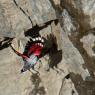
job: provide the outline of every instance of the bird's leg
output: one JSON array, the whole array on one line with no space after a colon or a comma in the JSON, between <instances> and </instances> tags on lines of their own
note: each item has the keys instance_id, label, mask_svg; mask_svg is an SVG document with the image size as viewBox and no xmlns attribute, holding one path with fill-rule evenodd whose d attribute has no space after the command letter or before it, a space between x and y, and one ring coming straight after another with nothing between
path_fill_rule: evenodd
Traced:
<instances>
[{"instance_id":1,"label":"bird's leg","mask_svg":"<svg viewBox=\"0 0 95 95\"><path fill-rule=\"evenodd\" d=\"M33 65L32 69L31 69L33 74L37 74L40 75L40 73L36 70L35 70Z\"/></svg>"},{"instance_id":2,"label":"bird's leg","mask_svg":"<svg viewBox=\"0 0 95 95\"><path fill-rule=\"evenodd\" d=\"M29 69L29 71L32 75L34 73Z\"/></svg>"},{"instance_id":3,"label":"bird's leg","mask_svg":"<svg viewBox=\"0 0 95 95\"><path fill-rule=\"evenodd\" d=\"M43 61L39 60L39 64L38 68L40 68L42 64L42 62Z\"/></svg>"},{"instance_id":4,"label":"bird's leg","mask_svg":"<svg viewBox=\"0 0 95 95\"><path fill-rule=\"evenodd\" d=\"M43 59L44 57L45 61L49 61L48 60L44 55Z\"/></svg>"},{"instance_id":5,"label":"bird's leg","mask_svg":"<svg viewBox=\"0 0 95 95\"><path fill-rule=\"evenodd\" d=\"M44 58L46 62L44 63L46 63L44 67L45 71L49 71L50 70L49 63L50 60L45 56L42 58Z\"/></svg>"}]
</instances>

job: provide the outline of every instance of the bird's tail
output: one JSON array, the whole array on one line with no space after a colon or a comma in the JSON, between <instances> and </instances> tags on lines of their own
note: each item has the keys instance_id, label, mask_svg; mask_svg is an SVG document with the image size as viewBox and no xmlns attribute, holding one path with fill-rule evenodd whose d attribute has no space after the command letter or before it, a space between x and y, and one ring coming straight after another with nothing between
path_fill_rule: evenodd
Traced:
<instances>
[{"instance_id":1,"label":"bird's tail","mask_svg":"<svg viewBox=\"0 0 95 95\"><path fill-rule=\"evenodd\" d=\"M13 44L10 45L10 46L13 51L19 56L20 56L25 59L28 58L27 56L19 52L15 49L14 48Z\"/></svg>"}]
</instances>

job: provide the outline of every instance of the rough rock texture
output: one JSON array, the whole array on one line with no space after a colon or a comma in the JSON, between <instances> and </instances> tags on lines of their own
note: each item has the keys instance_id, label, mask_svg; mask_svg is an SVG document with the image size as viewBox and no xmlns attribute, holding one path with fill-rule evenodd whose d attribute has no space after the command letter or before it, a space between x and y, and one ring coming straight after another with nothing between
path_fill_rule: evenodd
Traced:
<instances>
[{"instance_id":1,"label":"rough rock texture","mask_svg":"<svg viewBox=\"0 0 95 95\"><path fill-rule=\"evenodd\" d=\"M0 38L5 37L11 37L9 38L15 37L15 33L12 32L12 29L10 25L12 24L8 23L8 22L4 14L4 10L2 6L0 4Z\"/></svg>"},{"instance_id":2,"label":"rough rock texture","mask_svg":"<svg viewBox=\"0 0 95 95\"><path fill-rule=\"evenodd\" d=\"M83 76L84 81L86 77L90 76L89 71L88 70L83 68L84 61L78 50L75 48L65 33L63 32L62 38L64 47L63 48L64 52L63 50L63 55L66 60L67 64L68 64L69 72L74 72L76 74L81 74L82 78Z\"/></svg>"},{"instance_id":3,"label":"rough rock texture","mask_svg":"<svg viewBox=\"0 0 95 95\"><path fill-rule=\"evenodd\" d=\"M94 28L95 24L95 18L94 17L95 13L94 15L95 7L95 0L90 0L92 1L88 0L76 0L78 1L74 0L62 0L64 1L61 0L63 4L63 6L65 6L68 10L75 18L80 24L82 26L80 27L86 30L89 30L90 28Z\"/></svg>"},{"instance_id":4,"label":"rough rock texture","mask_svg":"<svg viewBox=\"0 0 95 95\"><path fill-rule=\"evenodd\" d=\"M94 16L94 9L95 11L94 4L95 0L90 1L90 0L56 0L1 0L0 3L0 86L0 95L94 95L95 93L95 80L94 82L95 77L95 73L94 50L95 35L94 32L95 32L94 27L95 23ZM45 71L46 65L49 63L43 58L41 59L43 64L42 65L38 64L35 68L40 71L40 75L36 75L36 74L33 75L29 72L25 72L24 74L20 74L20 70L22 66L23 62L23 60L16 55L11 49L7 43L10 41L15 45L15 48L22 52L26 43L29 39L28 37L25 37L24 32L36 25L36 24L40 26L49 21L54 19L56 18L60 19L58 24L54 23L54 21L49 25L47 25L47 27L40 30L40 34L46 38L49 39L51 34L56 38L55 40L58 46L58 52L53 53L52 56L47 55L45 56L47 59L51 59L53 60L49 62L53 64L53 68L50 64L50 68L49 72ZM52 43L52 39L48 44L49 47ZM90 34L90 29L94 31L92 32ZM15 38L10 40L9 38ZM93 88L92 90L91 86L92 84Z\"/></svg>"},{"instance_id":5,"label":"rough rock texture","mask_svg":"<svg viewBox=\"0 0 95 95\"><path fill-rule=\"evenodd\" d=\"M62 95L63 91L62 92L61 88L63 89L62 81L64 79L65 82L65 76L69 73L67 69L65 71L65 68L63 69L62 67L66 67L63 61L62 61L61 65L63 66L58 66L65 72L63 72L59 70L59 73L57 74L56 70L50 69L49 73L48 71L47 73L44 69L46 61L43 59L42 58L43 64L40 69L38 69L40 73L40 76L36 75L32 75L28 72L24 73L25 74L20 74L20 70L22 66L23 62L22 59L17 57L16 54L14 54L10 48L5 48L7 49L2 49L0 53L1 58L0 65L1 63L0 70L1 70L0 75L1 86L0 95L60 95L58 94ZM23 46L27 41L28 39L24 37L24 31L32 27L36 24L42 24L48 21L56 18L55 11L52 6L49 0L43 1L45 0L34 0L36 1L30 0L22 0L18 1L12 0L2 0L4 1L0 1L0 5L1 4L4 11L5 12L1 14L5 16L6 20L3 21L8 21L8 23L10 23L5 25L10 25L5 27L6 31L4 31L1 27L1 29L7 36L8 27L12 29L12 32L16 34L15 38L13 41L14 46L15 44L15 48L20 50L21 53L23 50ZM45 37L51 33L56 36L58 45L58 49L61 49L60 33L59 31L60 29L53 23L46 28L42 30L41 31L40 33ZM71 95L72 89L75 90L75 91L76 95L77 95L77 92L74 87L75 86L71 86L69 87L65 87L64 89L68 89L65 92L70 94L67 95ZM53 57L52 57L55 61L55 59L60 56L56 54L53 54ZM70 85L71 82L73 85L72 80L70 83L66 82L65 85ZM18 40L20 40L20 45L19 47ZM3 20L2 18L1 20ZM0 32L1 34L1 30ZM7 37L6 35L5 37ZM64 58L63 60L65 60ZM65 93L64 94L65 95Z\"/></svg>"},{"instance_id":6,"label":"rough rock texture","mask_svg":"<svg viewBox=\"0 0 95 95\"><path fill-rule=\"evenodd\" d=\"M83 44L84 49L86 50L88 55L92 57L95 56L93 49L95 41L95 36L91 33L89 33L89 34L85 36L81 39L80 40ZM89 44L88 45L88 43L89 43Z\"/></svg>"},{"instance_id":7,"label":"rough rock texture","mask_svg":"<svg viewBox=\"0 0 95 95\"><path fill-rule=\"evenodd\" d=\"M93 1L83 0L64 0L60 0L61 3L59 4L54 3L54 0L50 0L52 4L56 11L58 19L59 18L60 18L60 22L61 26L65 32L64 34L63 32L63 39L67 38L69 40L63 41L63 54L64 54L65 51L65 55L63 55L66 59L69 59L69 61L67 60L66 61L70 63L74 63L72 67L74 67L72 70L76 70L75 69L74 65L77 67L76 72L78 71L77 65L80 65L78 64L77 63L77 59L79 62L79 59L84 61L83 63L85 64L78 66L78 67L82 66L80 67L84 70L85 68L85 73L82 72L80 73L84 75L82 77L91 75L90 77L86 77L86 80L88 81L83 81L83 79L81 79L80 75L70 74L72 75L72 79L75 84L75 86L77 90L79 95L94 95L95 93L94 86L95 72L95 62L94 54L95 50L94 39L95 32L94 25L95 24L93 16L94 14L94 3L92 2L95 2L94 0ZM77 54L78 56L78 52L79 50L79 54L81 57L82 58L75 56L76 58L73 57L73 56ZM70 55L73 54L73 51L74 49L75 54L72 56ZM93 86L93 90L90 86L90 85L94 85ZM65 34L68 37L64 37ZM78 51L75 52L75 50L76 50ZM68 57L65 56L68 55ZM71 48L73 49L72 51ZM80 63L82 62L81 60ZM87 89L84 88L86 87ZM66 42L67 44L66 46ZM68 43L72 43L70 44ZM69 50L70 47L70 51ZM73 58L73 62L72 60ZM64 44L65 43L65 46Z\"/></svg>"}]
</instances>

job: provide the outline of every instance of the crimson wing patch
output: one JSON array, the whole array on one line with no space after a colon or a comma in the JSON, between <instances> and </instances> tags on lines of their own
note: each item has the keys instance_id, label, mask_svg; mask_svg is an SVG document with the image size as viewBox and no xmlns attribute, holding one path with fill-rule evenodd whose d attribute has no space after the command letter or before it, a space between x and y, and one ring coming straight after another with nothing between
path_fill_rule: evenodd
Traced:
<instances>
[{"instance_id":1,"label":"crimson wing patch","mask_svg":"<svg viewBox=\"0 0 95 95\"><path fill-rule=\"evenodd\" d=\"M31 38L30 41L29 40L25 47L25 49L23 53L25 55L29 57L32 55L30 54L33 54L38 57L39 57L41 53L44 46L44 38L43 38L39 36L40 37Z\"/></svg>"}]
</instances>

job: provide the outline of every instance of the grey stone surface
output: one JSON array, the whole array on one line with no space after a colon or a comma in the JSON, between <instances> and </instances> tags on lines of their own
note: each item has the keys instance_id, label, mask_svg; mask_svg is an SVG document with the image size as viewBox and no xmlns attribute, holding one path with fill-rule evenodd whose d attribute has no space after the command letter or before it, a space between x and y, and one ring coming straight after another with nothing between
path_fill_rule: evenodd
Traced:
<instances>
[{"instance_id":1,"label":"grey stone surface","mask_svg":"<svg viewBox=\"0 0 95 95\"><path fill-rule=\"evenodd\" d=\"M74 34L79 34L78 31L81 26L86 30L86 26L88 30L89 29L94 27L94 12L95 8L94 7L93 0L91 1L86 0L82 1L82 0L78 1L72 0L64 0L64 2L61 0L51 0L52 2L48 0L1 0L0 3L0 37L1 35L0 41L6 37L13 37L14 32L16 37L13 41L13 43L16 49L17 49L21 52L23 52L24 46L28 40L29 39L24 36L24 32L30 28L37 24L40 25L44 24L46 22L54 19L57 18L56 16L60 15L59 21L58 25L53 22L48 26L40 31L40 34L46 38L49 39L48 35L52 34L56 38L56 42L58 46L58 50L62 49L62 53L61 57L56 53L52 54L51 58L47 55L46 54L47 61L43 58L41 59L43 64L40 66L39 62L36 68L40 73L40 75L33 75L29 72L23 73L25 74L20 74L20 70L22 66L23 62L23 60L16 55L10 48L5 48L2 50L0 50L0 95L73 95L77 95L79 94L74 86L75 82L72 82L71 77L67 78L66 80L65 76L73 72L74 74L78 74L82 79L84 81L90 74L87 67L84 68L85 62L84 58L83 57L79 51L79 49L74 46L74 42L73 44L67 35L72 36L72 32ZM94 36L89 34L81 39L83 43L83 47L84 47L88 54L92 54L91 49L86 47L91 47L94 42ZM55 63L61 58L61 60L56 64L58 67L57 69L55 65L53 69L52 66L49 71L45 71L45 67L48 63L50 58L54 60L50 62ZM61 13L59 12L60 14L57 14L58 12L56 12L56 7L60 9L61 7ZM62 4L64 3L66 9L62 10ZM52 42L52 40L51 39L51 42L47 45L50 46ZM91 42L91 44L87 45L88 42ZM59 24L62 23L62 25ZM19 43L20 40L20 45Z\"/></svg>"},{"instance_id":2,"label":"grey stone surface","mask_svg":"<svg viewBox=\"0 0 95 95\"><path fill-rule=\"evenodd\" d=\"M77 30L78 27L75 26L72 19L70 15L66 9L64 9L62 13L63 20L62 23L63 21L63 26L62 26L65 32L68 33L69 36L72 32L78 31ZM64 18L65 18L65 19L64 20Z\"/></svg>"},{"instance_id":3,"label":"grey stone surface","mask_svg":"<svg viewBox=\"0 0 95 95\"><path fill-rule=\"evenodd\" d=\"M64 72L61 71L57 68L56 67L54 71L51 67L50 72L44 71L45 63L49 62L43 59L42 60L43 65L39 68L38 67L35 69L39 70L40 74L40 76L36 75L31 75L30 71L23 74L20 74L20 70L22 66L23 62L21 58L17 57L17 56L10 48L6 48L0 51L0 86L0 95L59 95L60 89L62 85L62 81L69 72L68 71L66 66L65 65L65 60L63 57L62 62L57 66L62 69ZM16 33L16 37L13 41L13 43L16 49L17 49L21 52L23 52L23 46L28 39L24 37L24 31L26 31L28 29L33 27L32 25L38 24L42 24L48 21L56 18L55 11L52 6L52 4L48 1L50 0L16 0L16 2L13 1L15 0L2 0L4 1L0 1L0 3L2 6L4 10L4 13L1 15L4 15L6 19L7 23L6 25L9 25L9 30L11 25L11 27L12 31ZM48 26L48 27L42 30L41 31L41 35L42 35L47 38L47 34L48 36L51 32L57 39L58 48L60 51L61 47L60 36L59 30L60 32L59 23L58 26L53 23L52 24ZM66 93L72 93L70 92L72 89L76 89L74 87L70 87L71 90L68 90L68 88L65 89L67 89ZM3 17L1 18L2 22L4 20ZM20 40L20 44L19 46L18 40ZM56 56L55 54L52 56L58 58ZM69 85L68 81L67 83L66 81L66 85ZM31 19L31 20L28 18L29 16ZM24 14L23 12L22 10L24 10ZM32 19L32 24L31 22ZM2 26L1 29L2 31ZM53 59L55 60L54 57ZM58 71L59 73L56 72ZM7 30L8 32L8 29Z\"/></svg>"},{"instance_id":4,"label":"grey stone surface","mask_svg":"<svg viewBox=\"0 0 95 95\"><path fill-rule=\"evenodd\" d=\"M12 31L11 27L6 18L4 14L4 9L1 5L0 3L0 37L10 37L11 38L15 37L15 33Z\"/></svg>"},{"instance_id":5,"label":"grey stone surface","mask_svg":"<svg viewBox=\"0 0 95 95\"><path fill-rule=\"evenodd\" d=\"M95 56L94 51L92 49L94 46L95 40L95 36L91 33L87 35L80 39L80 40L83 44L84 49L85 49L90 57L91 57ZM89 43L89 44L88 45L88 43Z\"/></svg>"},{"instance_id":6,"label":"grey stone surface","mask_svg":"<svg viewBox=\"0 0 95 95\"><path fill-rule=\"evenodd\" d=\"M95 0L90 0L92 1L88 0L60 0L63 2L60 2L64 4L62 5L66 7L64 8L67 8L72 15L73 15L80 24L82 27L83 28L86 30L89 30L90 28L94 28L95 24L94 12L95 10Z\"/></svg>"},{"instance_id":7,"label":"grey stone surface","mask_svg":"<svg viewBox=\"0 0 95 95\"><path fill-rule=\"evenodd\" d=\"M88 70L87 71L86 73L85 71L86 69L83 68L84 60L81 55L77 49L77 47L76 49L70 40L69 40L68 36L65 32L61 30L61 34L63 47L62 46L63 50L63 55L66 60L66 62L70 72L73 72L77 74L81 74L81 75L85 72L85 74L82 76L85 81L85 78L88 76L90 76L90 74Z\"/></svg>"}]
</instances>

